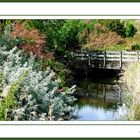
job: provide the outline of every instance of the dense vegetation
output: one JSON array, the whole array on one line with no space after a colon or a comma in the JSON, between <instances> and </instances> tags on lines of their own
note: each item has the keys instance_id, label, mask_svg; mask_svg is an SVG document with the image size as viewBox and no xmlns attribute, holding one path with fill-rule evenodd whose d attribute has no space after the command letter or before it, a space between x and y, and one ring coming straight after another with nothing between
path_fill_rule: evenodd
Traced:
<instances>
[{"instance_id":1,"label":"dense vegetation","mask_svg":"<svg viewBox=\"0 0 140 140\"><path fill-rule=\"evenodd\" d=\"M71 117L71 113L73 109L73 104L76 100L73 94L75 91L75 86L72 86L70 79L71 74L70 65L72 63L71 52L82 49L107 50L140 50L140 44L139 21L133 20L119 20L115 19L109 20L99 20L95 19L91 20L75 20L71 19L67 20L62 20L48 19L46 20L0 20L0 120L69 120Z\"/></svg>"},{"instance_id":2,"label":"dense vegetation","mask_svg":"<svg viewBox=\"0 0 140 140\"><path fill-rule=\"evenodd\" d=\"M0 56L0 120L69 120L71 116L71 113L73 109L73 102L76 100L72 94L73 94L75 90L75 85L70 88L66 87L63 82L63 77L61 77L61 74L64 70L62 63L60 66L59 62L53 62L54 60L52 53L47 50L44 53L43 50L44 36L35 29L28 29L24 26L25 22L17 21L11 29L11 24L6 25L1 37ZM52 61L53 65L53 71L48 65L52 64L45 65L48 61ZM59 66L58 70L54 70ZM62 68L63 71L58 71ZM45 59L47 62L44 64Z\"/></svg>"}]
</instances>

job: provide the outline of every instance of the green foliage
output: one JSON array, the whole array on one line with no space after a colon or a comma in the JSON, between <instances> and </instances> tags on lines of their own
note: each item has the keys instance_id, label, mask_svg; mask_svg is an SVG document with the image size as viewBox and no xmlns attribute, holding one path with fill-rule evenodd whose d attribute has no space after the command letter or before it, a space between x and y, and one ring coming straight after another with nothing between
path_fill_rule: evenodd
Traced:
<instances>
[{"instance_id":1,"label":"green foliage","mask_svg":"<svg viewBox=\"0 0 140 140\"><path fill-rule=\"evenodd\" d=\"M133 37L135 34L137 30L136 29L134 26L134 23L130 20L125 20L123 21L122 19L122 21L118 19L114 19L116 20L108 20L108 23L106 23L107 27L109 27L112 31L117 32L120 36L125 37Z\"/></svg>"},{"instance_id":2,"label":"green foliage","mask_svg":"<svg viewBox=\"0 0 140 140\"><path fill-rule=\"evenodd\" d=\"M97 50L106 51L111 51L109 50L114 51L129 51L131 49L129 48L125 45L113 45L108 47L97 48Z\"/></svg>"},{"instance_id":3,"label":"green foliage","mask_svg":"<svg viewBox=\"0 0 140 140\"><path fill-rule=\"evenodd\" d=\"M108 22L107 27L111 30L115 32L117 32L117 34L123 37L125 36L125 32L124 34L125 31L124 26L124 22L123 21L121 22L120 20L116 19L114 20L108 20Z\"/></svg>"},{"instance_id":4,"label":"green foliage","mask_svg":"<svg viewBox=\"0 0 140 140\"><path fill-rule=\"evenodd\" d=\"M124 28L125 32L124 30L124 36L127 37L133 37L137 31L137 29L136 29L131 21L127 21L129 22L125 22L125 27Z\"/></svg>"},{"instance_id":5,"label":"green foliage","mask_svg":"<svg viewBox=\"0 0 140 140\"><path fill-rule=\"evenodd\" d=\"M14 20L10 20L2 19L0 21L0 36L2 36L5 32L5 28L7 28L7 26L11 25L13 21Z\"/></svg>"},{"instance_id":6,"label":"green foliage","mask_svg":"<svg viewBox=\"0 0 140 140\"><path fill-rule=\"evenodd\" d=\"M79 44L79 35L83 30L86 27L84 22L81 20L75 20L69 19L71 20L33 20L29 21L29 25L30 27L34 27L36 28L46 35L46 47L45 45L44 48L47 47L54 52L63 52L68 49L74 49L78 48ZM91 25L89 25L88 24L87 29L91 29Z\"/></svg>"},{"instance_id":7,"label":"green foliage","mask_svg":"<svg viewBox=\"0 0 140 140\"><path fill-rule=\"evenodd\" d=\"M2 93L3 83L2 84L3 80L3 74L1 70L0 72L0 95Z\"/></svg>"},{"instance_id":8,"label":"green foliage","mask_svg":"<svg viewBox=\"0 0 140 140\"><path fill-rule=\"evenodd\" d=\"M83 31L84 25L82 21L80 20L67 20L63 27L62 26L60 37L61 35L62 41L64 44L66 48L64 49L75 49L79 48L79 35L78 37L79 33L81 33Z\"/></svg>"},{"instance_id":9,"label":"green foliage","mask_svg":"<svg viewBox=\"0 0 140 140\"><path fill-rule=\"evenodd\" d=\"M127 45L130 44L130 39L132 44L133 40L131 39L136 33L136 27L134 26L134 22L133 20L129 20L111 19L107 19L105 20L90 20L85 24L85 28L80 36L82 41L81 46L84 48L94 49L106 50L131 50L131 45ZM89 26L90 28L87 27ZM129 41L129 43L127 42Z\"/></svg>"},{"instance_id":10,"label":"green foliage","mask_svg":"<svg viewBox=\"0 0 140 140\"><path fill-rule=\"evenodd\" d=\"M16 46L17 42L17 40L13 40L13 39L10 35L10 33L12 29L12 22L9 21L9 23L6 19L5 24L2 30L3 30L2 34L0 36L0 46L5 46L6 49L9 50Z\"/></svg>"},{"instance_id":11,"label":"green foliage","mask_svg":"<svg viewBox=\"0 0 140 140\"><path fill-rule=\"evenodd\" d=\"M44 46L44 52L46 48L46 47L51 50L61 49L62 48L58 48L63 44L61 44L60 31L62 27L65 22L65 20L55 20L51 19L53 20L47 19L49 20L29 20L28 24L30 29L31 28L33 27L37 29L42 33L45 34L46 38L46 44Z\"/></svg>"},{"instance_id":12,"label":"green foliage","mask_svg":"<svg viewBox=\"0 0 140 140\"><path fill-rule=\"evenodd\" d=\"M80 49L83 44L86 44L88 40L88 36L92 33L99 32L94 27L98 24L103 26L103 25L107 27L109 31L115 32L120 36L124 38L127 37L133 37L137 31L132 20L128 20L110 19L106 19L100 20L102 19L84 20L77 20L73 19L65 20L53 20L47 19L49 20L31 20L27 23L29 23L29 28L35 27L36 28L46 35L46 45L44 45L44 52L46 47L52 51L53 51L55 56L60 55L60 57L62 57L66 50L71 50ZM102 33L104 31L102 30L98 30Z\"/></svg>"},{"instance_id":13,"label":"green foliage","mask_svg":"<svg viewBox=\"0 0 140 140\"><path fill-rule=\"evenodd\" d=\"M140 44L134 44L136 45L132 45L132 50L140 50Z\"/></svg>"},{"instance_id":14,"label":"green foliage","mask_svg":"<svg viewBox=\"0 0 140 140\"><path fill-rule=\"evenodd\" d=\"M66 87L66 77L67 77L69 72L68 71L64 65L64 64L61 63L56 61L57 60L46 60L48 59L40 61L40 63L44 70L48 67L50 67L56 74L56 78L59 78L60 79L60 83L59 84L60 88L64 88L65 85Z\"/></svg>"},{"instance_id":15,"label":"green foliage","mask_svg":"<svg viewBox=\"0 0 140 140\"><path fill-rule=\"evenodd\" d=\"M2 92L4 92L3 90L1 93L0 104L0 120L6 120L4 121L8 120L8 113L16 107L16 104L15 95L17 92L21 84L26 76L27 76L28 72L29 71L25 71L19 78L18 80L11 84L9 88L8 89L7 88L5 92L8 92L4 94L7 94L5 95L4 96ZM3 88L2 81L4 77L3 77L1 73L0 82L1 88Z\"/></svg>"}]
</instances>

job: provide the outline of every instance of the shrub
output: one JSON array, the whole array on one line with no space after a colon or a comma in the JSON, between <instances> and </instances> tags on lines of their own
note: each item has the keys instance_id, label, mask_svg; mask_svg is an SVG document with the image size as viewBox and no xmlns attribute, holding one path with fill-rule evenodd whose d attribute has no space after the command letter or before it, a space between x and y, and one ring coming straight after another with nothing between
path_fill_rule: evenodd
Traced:
<instances>
[{"instance_id":1,"label":"shrub","mask_svg":"<svg viewBox=\"0 0 140 140\"><path fill-rule=\"evenodd\" d=\"M0 55L5 55L6 57L3 64L0 68L3 74L3 86L2 95L4 91L4 87L10 87L10 88L6 97L5 98L5 102L7 97L8 99L8 104L11 101L15 102L9 107L3 105L5 104L1 104L2 108L11 114L7 115L6 120L57 120L63 117L64 120L69 119L70 119L70 113L71 113L73 109L72 105L75 100L74 96L71 94L73 94L75 90L75 86L74 86L70 88L62 88L65 90L61 90L62 86L60 89L59 82L60 84L61 80L57 78L53 78L55 77L55 73L49 68L45 71L40 71L38 67L40 65L35 62L34 56L29 57L25 57L22 52L15 48L14 48L10 51L6 51L2 50L0 51ZM28 74L24 74L22 73L27 73L25 72L28 71ZM10 96L7 95L11 95L9 99L8 97ZM0 116L2 116L1 112ZM66 115L62 114L67 114L67 117ZM5 116L5 111L4 114Z\"/></svg>"},{"instance_id":2,"label":"shrub","mask_svg":"<svg viewBox=\"0 0 140 140\"><path fill-rule=\"evenodd\" d=\"M68 76L69 71L68 71L64 65L64 64L61 63L54 60L49 61L51 60L42 60L44 61L40 64L44 67L45 70L47 68L45 67L50 67L52 70L53 68L53 70L56 74L55 78L57 78L61 79L61 82L59 84L60 87L63 87L67 85L65 83L67 79L66 80L66 76Z\"/></svg>"},{"instance_id":3,"label":"shrub","mask_svg":"<svg viewBox=\"0 0 140 140\"><path fill-rule=\"evenodd\" d=\"M18 21L19 22L15 22L13 26L12 33L11 31L11 35L16 41L17 39L17 45L18 47L23 49L26 53L33 53L36 57L40 58L44 57L50 59L51 59L53 55L48 51L45 52L43 49L43 45L45 44L45 38L44 34L40 33L37 29L33 28L26 28L28 27L26 22L22 22L22 23Z\"/></svg>"},{"instance_id":4,"label":"shrub","mask_svg":"<svg viewBox=\"0 0 140 140\"><path fill-rule=\"evenodd\" d=\"M16 107L16 104L15 95L17 92L20 86L20 85L28 73L28 71L25 71L19 78L18 80L12 83L12 84L5 87L2 88L4 88L1 92L1 96L0 105L1 109L0 110L0 120L8 120L9 116L10 118L9 114L12 110L12 109ZM4 77L3 78L4 80ZM1 82L2 84L2 81Z\"/></svg>"},{"instance_id":5,"label":"shrub","mask_svg":"<svg viewBox=\"0 0 140 140\"><path fill-rule=\"evenodd\" d=\"M132 45L132 48L131 46L132 50L140 50L140 44L134 44L136 45Z\"/></svg>"},{"instance_id":6,"label":"shrub","mask_svg":"<svg viewBox=\"0 0 140 140\"><path fill-rule=\"evenodd\" d=\"M122 37L133 37L137 31L137 30L134 25L132 20L123 20L117 19L114 19L110 20L106 20L102 21L102 19L100 23L104 24L104 26L105 24L107 28L108 27L111 31L115 32Z\"/></svg>"},{"instance_id":7,"label":"shrub","mask_svg":"<svg viewBox=\"0 0 140 140\"><path fill-rule=\"evenodd\" d=\"M132 22L126 22L125 25L124 32L124 36L127 37L133 37L137 31L137 30L134 26Z\"/></svg>"},{"instance_id":8,"label":"shrub","mask_svg":"<svg viewBox=\"0 0 140 140\"><path fill-rule=\"evenodd\" d=\"M0 19L0 35L1 37L4 33L5 35L5 28L10 25L12 24L13 20L9 19Z\"/></svg>"},{"instance_id":9,"label":"shrub","mask_svg":"<svg viewBox=\"0 0 140 140\"><path fill-rule=\"evenodd\" d=\"M125 36L125 32L124 34L125 30L125 26L124 22L118 19L113 19L115 20L109 20L107 26L111 31L115 32L119 35L123 37Z\"/></svg>"},{"instance_id":10,"label":"shrub","mask_svg":"<svg viewBox=\"0 0 140 140\"><path fill-rule=\"evenodd\" d=\"M80 33L83 28L82 22L79 20L67 20L63 26L60 32L61 39L64 44L66 48L64 49L68 49L71 50L79 48L79 38L78 34Z\"/></svg>"},{"instance_id":11,"label":"shrub","mask_svg":"<svg viewBox=\"0 0 140 140\"><path fill-rule=\"evenodd\" d=\"M28 24L30 28L35 28L39 30L39 31L45 35L45 40L46 40L44 48L45 51L49 49L49 51L63 51L64 47L65 48L61 37L61 30L63 26L64 25L66 20L60 19L48 19L44 20L30 20L29 19ZM47 45L47 49L46 47Z\"/></svg>"},{"instance_id":12,"label":"shrub","mask_svg":"<svg viewBox=\"0 0 140 140\"><path fill-rule=\"evenodd\" d=\"M99 24L96 24L94 27L94 28L93 32L89 34L87 40L87 44L86 44L83 46L84 48L95 49L108 48L106 47L110 48L109 47L111 48L113 46L120 45L125 43L125 40L120 36L116 33L115 32L111 32L108 28L103 25Z\"/></svg>"},{"instance_id":13,"label":"shrub","mask_svg":"<svg viewBox=\"0 0 140 140\"><path fill-rule=\"evenodd\" d=\"M0 46L5 46L5 49L8 50L12 49L14 46L15 48L16 42L17 41L12 39L14 38L10 35L12 28L12 24L7 24L9 25L6 25L4 29L2 30L4 30L2 35L0 37Z\"/></svg>"}]
</instances>

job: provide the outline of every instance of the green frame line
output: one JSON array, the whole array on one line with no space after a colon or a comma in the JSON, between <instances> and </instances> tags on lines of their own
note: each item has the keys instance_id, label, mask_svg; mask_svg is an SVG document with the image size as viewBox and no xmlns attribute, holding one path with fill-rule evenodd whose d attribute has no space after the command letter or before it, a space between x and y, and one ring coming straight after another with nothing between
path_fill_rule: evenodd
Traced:
<instances>
[{"instance_id":1,"label":"green frame line","mask_svg":"<svg viewBox=\"0 0 140 140\"><path fill-rule=\"evenodd\" d=\"M87 140L85 139L92 140L96 140L94 139L102 140L106 139L109 140L113 140L111 139L115 140L119 140L117 139L122 140L120 139L127 140L132 140L132 138L134 139L138 139L136 140L140 139L140 138L134 137L136 138L132 137L105 137L106 138L100 137L93 137L95 138L87 137L89 138L85 137L76 137L78 138L74 137L57 137L59 138L51 137L43 138L29 137L20 138L16 137L9 138L7 137L0 137L0 140L2 139L7 140L12 140L10 139L16 140L14 139L18 140L17 139L23 140L27 139L34 140L40 140L38 139L47 140L49 139L54 140L59 140L57 139L64 140L72 140L70 139L75 140L75 139L78 140Z\"/></svg>"},{"instance_id":2,"label":"green frame line","mask_svg":"<svg viewBox=\"0 0 140 140\"><path fill-rule=\"evenodd\" d=\"M132 137L104 137L106 138L100 137L93 137L95 138L87 137L57 137L59 138L51 137L42 138L30 137L23 137L25 138L18 137L14 137L10 138L6 137L1 137L0 140L4 139L5 140L12 140L10 139L15 140L26 140L24 139L29 140L27 139L32 140L41 140L39 139L46 140L51 140L49 139L54 140L76 140L74 139L79 140L97 140L95 139L100 140L119 140L117 139L122 140L120 139L127 140L133 140L134 139L139 140L140 138L134 137L136 138Z\"/></svg>"},{"instance_id":3,"label":"green frame line","mask_svg":"<svg viewBox=\"0 0 140 140\"><path fill-rule=\"evenodd\" d=\"M86 1L82 0L0 0L0 3L140 3L140 0L132 0L134 1L130 0L86 0L88 1L84 0Z\"/></svg>"},{"instance_id":4,"label":"green frame line","mask_svg":"<svg viewBox=\"0 0 140 140\"><path fill-rule=\"evenodd\" d=\"M61 2L59 3L64 2L75 2L73 3L78 2L87 2L85 3L90 2L140 2L140 0L0 0L0 2Z\"/></svg>"}]
</instances>

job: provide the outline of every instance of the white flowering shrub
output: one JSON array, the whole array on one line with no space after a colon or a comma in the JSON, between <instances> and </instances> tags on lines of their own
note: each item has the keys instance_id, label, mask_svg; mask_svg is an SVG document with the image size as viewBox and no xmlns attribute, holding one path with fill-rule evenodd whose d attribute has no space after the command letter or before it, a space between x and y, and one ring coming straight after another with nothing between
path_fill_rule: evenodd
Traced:
<instances>
[{"instance_id":1,"label":"white flowering shrub","mask_svg":"<svg viewBox=\"0 0 140 140\"><path fill-rule=\"evenodd\" d=\"M42 120L66 120L70 119L72 110L73 110L73 104L76 99L74 98L73 94L75 91L75 86L71 87L72 88L67 88L64 90L59 89L59 83L61 82L59 78L55 78L55 73L49 68L45 71L43 71L39 70L39 66L35 61L35 60L34 56L26 56L20 51L15 47L9 51L8 52L5 48L7 47L0 47L0 107L3 109L0 109L0 118L4 117L3 118L3 120L35 120L33 121ZM8 101L12 103L8 106L6 106Z\"/></svg>"}]
</instances>

